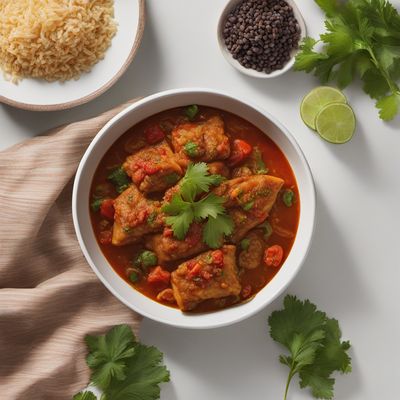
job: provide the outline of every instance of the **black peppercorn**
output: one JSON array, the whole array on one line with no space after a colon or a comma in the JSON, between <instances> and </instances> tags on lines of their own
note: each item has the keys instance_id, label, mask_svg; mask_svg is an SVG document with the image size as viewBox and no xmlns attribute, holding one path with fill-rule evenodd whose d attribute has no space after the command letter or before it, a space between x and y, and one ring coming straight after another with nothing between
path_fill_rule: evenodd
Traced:
<instances>
[{"instance_id":1,"label":"black peppercorn","mask_svg":"<svg viewBox=\"0 0 400 400\"><path fill-rule=\"evenodd\" d=\"M284 0L243 0L228 15L222 30L224 41L227 48L235 59L244 67L267 73L283 68L286 63L290 60L290 53L294 50L298 48L300 37L300 27L294 15L293 10Z\"/></svg>"}]
</instances>

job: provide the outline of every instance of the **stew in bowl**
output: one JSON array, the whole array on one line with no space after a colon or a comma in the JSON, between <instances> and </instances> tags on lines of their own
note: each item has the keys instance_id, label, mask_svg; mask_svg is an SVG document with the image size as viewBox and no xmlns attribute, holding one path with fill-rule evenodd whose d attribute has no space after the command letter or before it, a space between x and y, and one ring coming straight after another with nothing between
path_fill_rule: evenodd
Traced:
<instances>
[{"instance_id":1,"label":"stew in bowl","mask_svg":"<svg viewBox=\"0 0 400 400\"><path fill-rule=\"evenodd\" d=\"M243 319L267 304L282 291L298 270L308 250L313 229L315 200L313 183L307 164L292 137L261 112L243 102L212 91L177 90L154 95L135 104L110 121L92 142L80 164L74 185L73 202L73 216L79 242L89 263L106 286L118 297L135 310L156 320L184 327L215 327Z\"/></svg>"},{"instance_id":2,"label":"stew in bowl","mask_svg":"<svg viewBox=\"0 0 400 400\"><path fill-rule=\"evenodd\" d=\"M271 139L249 122L226 111L202 106L190 105L164 111L142 121L131 128L114 143L101 160L93 179L90 196L90 210L93 228L100 248L114 270L136 290L158 302L188 312L205 312L227 307L250 299L270 281L279 270L290 251L296 235L300 210L299 194L295 177L287 159ZM213 225L229 225L229 232L222 233L215 239L208 230L211 219L194 217L189 222L191 210L186 212L186 207L214 207L217 200L225 211L222 219L211 217ZM211 183L208 191L199 191L192 200L184 197L188 185L196 185L198 181ZM180 232L181 224L187 224L185 233ZM174 215L169 215L170 208L177 208Z\"/></svg>"}]
</instances>

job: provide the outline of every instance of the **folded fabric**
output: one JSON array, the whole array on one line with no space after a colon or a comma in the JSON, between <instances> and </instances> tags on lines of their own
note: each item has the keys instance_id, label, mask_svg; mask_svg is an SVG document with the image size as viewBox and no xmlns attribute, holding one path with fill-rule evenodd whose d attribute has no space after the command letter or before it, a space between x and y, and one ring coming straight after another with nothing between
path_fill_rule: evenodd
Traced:
<instances>
[{"instance_id":1,"label":"folded fabric","mask_svg":"<svg viewBox=\"0 0 400 400\"><path fill-rule=\"evenodd\" d=\"M103 333L115 324L127 323L137 332L141 317L129 309L112 296L96 277L84 259L75 236L71 214L71 197L73 177L82 156L92 139L107 121L128 104L124 104L97 117L63 126L36 138L26 141L0 153L0 355L0 377L1 399L54 400L71 399L73 394L84 388L88 382L90 372L85 362L86 352L84 336L89 333Z\"/></svg>"}]
</instances>

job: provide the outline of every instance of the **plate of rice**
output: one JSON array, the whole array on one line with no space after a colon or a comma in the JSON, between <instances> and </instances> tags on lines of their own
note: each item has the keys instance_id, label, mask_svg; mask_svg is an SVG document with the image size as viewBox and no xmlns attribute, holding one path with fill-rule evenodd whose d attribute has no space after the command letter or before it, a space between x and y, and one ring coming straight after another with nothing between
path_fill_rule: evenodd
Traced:
<instances>
[{"instance_id":1,"label":"plate of rice","mask_svg":"<svg viewBox=\"0 0 400 400\"><path fill-rule=\"evenodd\" d=\"M27 110L46 111L67 109L88 102L106 91L121 77L132 61L141 42L145 20L145 0L0 0L0 102Z\"/></svg>"}]
</instances>

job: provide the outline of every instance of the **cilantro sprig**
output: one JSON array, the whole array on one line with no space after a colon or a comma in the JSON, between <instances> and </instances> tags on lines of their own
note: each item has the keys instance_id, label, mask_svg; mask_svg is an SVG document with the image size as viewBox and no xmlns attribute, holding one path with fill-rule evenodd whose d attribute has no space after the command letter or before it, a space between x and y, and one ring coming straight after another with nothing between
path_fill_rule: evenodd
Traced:
<instances>
[{"instance_id":1,"label":"cilantro sprig","mask_svg":"<svg viewBox=\"0 0 400 400\"><path fill-rule=\"evenodd\" d=\"M293 296L287 295L284 300L284 310L274 311L269 318L270 334L273 339L288 349L290 355L280 355L280 362L290 368L283 400L286 400L288 391L292 378L297 374L299 375L301 388L310 387L313 397L321 399L332 399L335 380L331 375L336 371L347 373L351 372L351 360L347 352L351 344L347 341L341 341L341 331L337 320L329 318L324 312L317 310L316 306L307 300L302 301Z\"/></svg>"},{"instance_id":2,"label":"cilantro sprig","mask_svg":"<svg viewBox=\"0 0 400 400\"><path fill-rule=\"evenodd\" d=\"M357 74L364 83L363 89L371 98L375 99L380 118L384 120L391 120L400 112L400 88L398 82L400 78L400 14L388 0L350 0L343 2L336 0L314 0L325 13L327 18L325 24L327 32L321 35L319 41L306 36L300 47L300 51L296 57L295 69L314 73L324 83L331 81L336 81L339 87L344 88L352 82ZM324 48L319 52L314 49L318 43L322 43Z\"/></svg>"},{"instance_id":3,"label":"cilantro sprig","mask_svg":"<svg viewBox=\"0 0 400 400\"><path fill-rule=\"evenodd\" d=\"M132 400L136 399L149 400L159 399L160 393L159 383L169 382L169 372L162 363L163 357L162 353L154 347L149 347L137 342L129 326L125 325L119 325L112 328L107 334L96 336L87 335L85 339L89 352L86 360L88 365L92 369L91 383L103 391L102 400ZM91 391L84 391L74 396L74 400L95 400L96 396Z\"/></svg>"},{"instance_id":4,"label":"cilantro sprig","mask_svg":"<svg viewBox=\"0 0 400 400\"><path fill-rule=\"evenodd\" d=\"M196 163L189 165L186 172L179 185L179 192L173 196L172 200L167 204L163 206L162 210L167 214L166 223L171 226L175 236L179 241L184 239L192 223L206 221L203 231L203 240L210 248L216 248L220 246L224 235L229 235L233 229L233 220L227 215L223 204L225 199L212 193L198 200L195 199L201 194L209 192L211 186L215 186L220 184L224 178L219 175L210 175L208 171L208 167L206 163Z\"/></svg>"}]
</instances>

